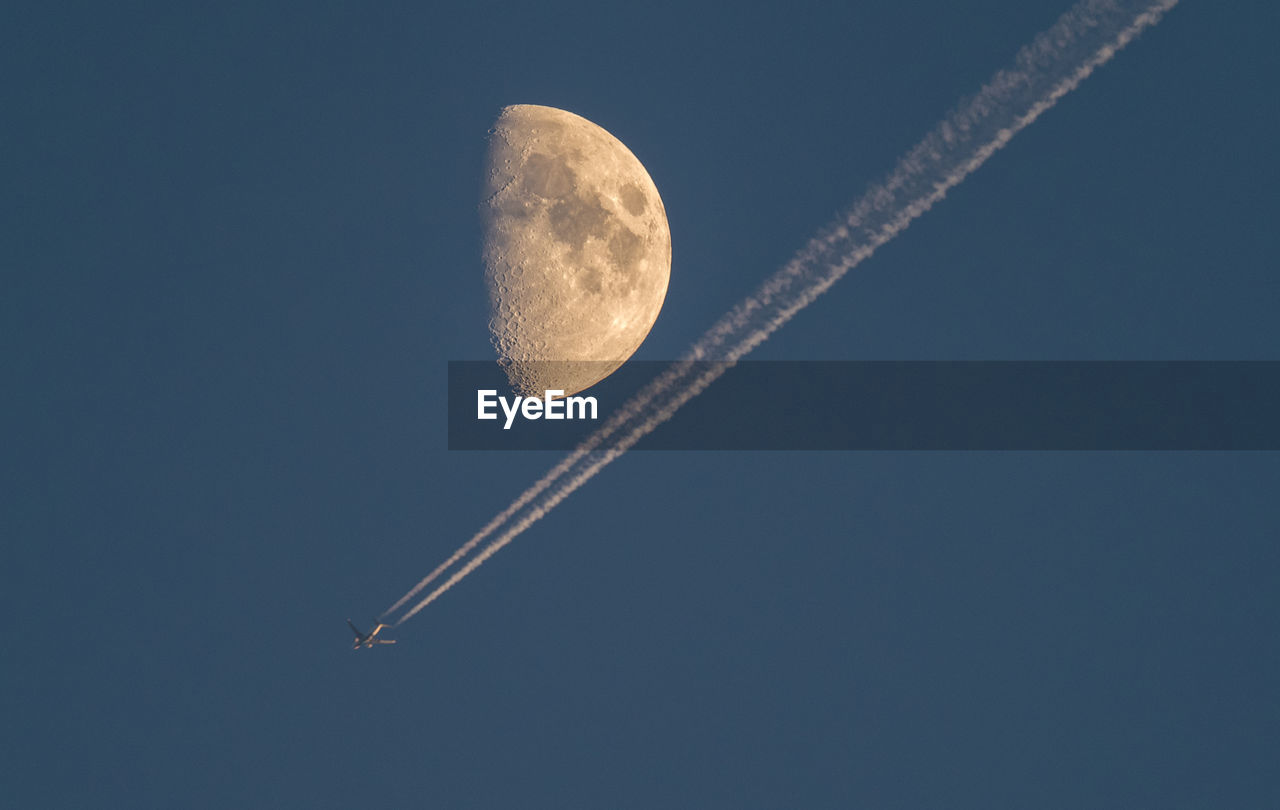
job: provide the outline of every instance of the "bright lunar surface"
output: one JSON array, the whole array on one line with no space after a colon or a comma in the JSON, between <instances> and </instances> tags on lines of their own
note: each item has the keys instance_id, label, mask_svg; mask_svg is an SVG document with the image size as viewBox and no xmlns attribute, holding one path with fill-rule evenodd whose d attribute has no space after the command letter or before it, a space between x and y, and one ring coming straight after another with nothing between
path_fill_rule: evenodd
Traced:
<instances>
[{"instance_id":1,"label":"bright lunar surface","mask_svg":"<svg viewBox=\"0 0 1280 810\"><path fill-rule=\"evenodd\" d=\"M558 388L569 394L585 389L607 376L635 352L654 324L666 294L670 272L671 242L665 211L655 185L637 158L617 139L596 124L564 110L544 106L520 105L503 108L490 137L481 210L484 228L484 261L492 310L490 324L492 340L513 387L527 396Z\"/></svg>"}]
</instances>

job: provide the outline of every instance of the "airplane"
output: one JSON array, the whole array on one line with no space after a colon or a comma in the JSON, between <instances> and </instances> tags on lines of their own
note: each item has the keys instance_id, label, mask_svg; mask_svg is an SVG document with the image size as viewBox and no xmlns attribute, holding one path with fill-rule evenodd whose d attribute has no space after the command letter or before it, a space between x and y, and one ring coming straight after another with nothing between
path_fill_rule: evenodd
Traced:
<instances>
[{"instance_id":1,"label":"airplane","mask_svg":"<svg viewBox=\"0 0 1280 810\"><path fill-rule=\"evenodd\" d=\"M349 618L347 623L356 636L352 649L357 650L362 647L371 648L375 645L384 644L395 644L396 640L375 638L382 628L389 626L381 623L377 623L374 629L367 634L363 633L356 628Z\"/></svg>"}]
</instances>

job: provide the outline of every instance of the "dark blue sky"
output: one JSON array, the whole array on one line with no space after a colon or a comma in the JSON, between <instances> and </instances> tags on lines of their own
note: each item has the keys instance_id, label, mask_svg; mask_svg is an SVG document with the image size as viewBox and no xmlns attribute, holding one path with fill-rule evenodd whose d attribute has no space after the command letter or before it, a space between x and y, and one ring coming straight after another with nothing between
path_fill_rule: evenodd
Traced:
<instances>
[{"instance_id":1,"label":"dark blue sky","mask_svg":"<svg viewBox=\"0 0 1280 810\"><path fill-rule=\"evenodd\" d=\"M558 454L446 451L446 361L489 358L476 207L486 129L504 104L543 103L580 113L617 135L647 166L665 201L673 238L672 280L664 310L637 359L672 359L1069 5L1065 0L978 0L961 4L863 0L857 3L696 4L307 4L197 10L169 5L41 5L0 18L0 342L2 605L10 630L3 657L0 803L17 807L1256 807L1280 805L1280 550L1280 459L1273 453L634 453L622 459L448 595L399 629L397 647L352 654L344 618L366 624L558 459ZM1280 359L1275 82L1274 3L1187 1L758 351L760 359Z\"/></svg>"}]
</instances>

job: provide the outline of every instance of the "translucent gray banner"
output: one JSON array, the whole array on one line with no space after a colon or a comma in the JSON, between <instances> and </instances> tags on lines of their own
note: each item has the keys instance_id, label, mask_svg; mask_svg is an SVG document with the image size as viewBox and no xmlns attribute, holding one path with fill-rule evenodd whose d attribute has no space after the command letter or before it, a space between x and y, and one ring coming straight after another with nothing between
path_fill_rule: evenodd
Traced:
<instances>
[{"instance_id":1,"label":"translucent gray banner","mask_svg":"<svg viewBox=\"0 0 1280 810\"><path fill-rule=\"evenodd\" d=\"M1267 361L1071 362L786 362L744 361L732 366L710 362L695 364L599 445L602 450L653 417L703 375L720 377L634 446L637 450L1280 450L1280 363ZM606 424L642 389L672 365L665 362L630 362L574 401L539 396L534 403L518 402L495 363L460 361L449 363L449 449L454 450L569 450ZM594 399L594 419L587 407L587 398Z\"/></svg>"}]
</instances>

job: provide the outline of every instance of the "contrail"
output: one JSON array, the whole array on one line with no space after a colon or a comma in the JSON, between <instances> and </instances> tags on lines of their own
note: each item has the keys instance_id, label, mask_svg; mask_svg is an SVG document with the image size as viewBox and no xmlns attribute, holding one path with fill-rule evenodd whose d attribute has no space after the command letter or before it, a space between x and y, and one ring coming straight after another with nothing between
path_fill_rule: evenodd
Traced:
<instances>
[{"instance_id":1,"label":"contrail","mask_svg":"<svg viewBox=\"0 0 1280 810\"><path fill-rule=\"evenodd\" d=\"M674 386L692 364L686 361L673 364L628 401L607 421L564 459L524 492L510 505L496 516L461 547L390 607L380 614L380 618L386 618L418 594L443 573L464 557L515 514L571 469L583 458L589 454L621 427L636 417L654 397Z\"/></svg>"},{"instance_id":2,"label":"contrail","mask_svg":"<svg viewBox=\"0 0 1280 810\"><path fill-rule=\"evenodd\" d=\"M956 108L901 160L884 181L868 190L844 215L814 238L755 292L719 320L675 363L624 405L621 411L524 493L385 613L397 610L505 525L505 530L396 622L402 624L453 586L672 415L852 269L909 226L1019 133L1146 29L1156 24L1179 0L1082 0L1016 55L1013 67L1000 71L973 97Z\"/></svg>"}]
</instances>

